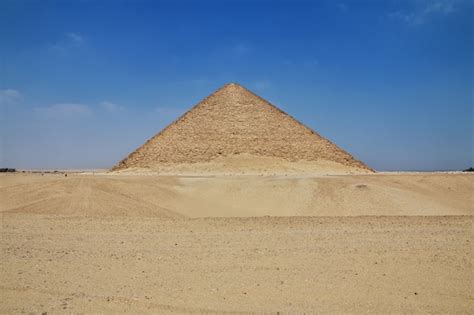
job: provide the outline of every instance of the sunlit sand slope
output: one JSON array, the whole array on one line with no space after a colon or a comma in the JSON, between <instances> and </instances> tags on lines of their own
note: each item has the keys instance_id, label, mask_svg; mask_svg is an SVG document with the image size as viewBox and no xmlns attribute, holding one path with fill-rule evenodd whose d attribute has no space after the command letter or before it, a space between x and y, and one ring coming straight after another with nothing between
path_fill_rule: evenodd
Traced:
<instances>
[{"instance_id":1,"label":"sunlit sand slope","mask_svg":"<svg viewBox=\"0 0 474 315\"><path fill-rule=\"evenodd\" d=\"M59 175L21 174L0 176L0 211L7 212L72 215L105 215L154 216L174 218L187 217L237 217L260 216L337 216L360 215L473 215L474 176L470 174L440 174L388 174L325 176L315 177L284 176L278 177L243 176L193 177L114 175L70 175L66 177Z\"/></svg>"}]
</instances>

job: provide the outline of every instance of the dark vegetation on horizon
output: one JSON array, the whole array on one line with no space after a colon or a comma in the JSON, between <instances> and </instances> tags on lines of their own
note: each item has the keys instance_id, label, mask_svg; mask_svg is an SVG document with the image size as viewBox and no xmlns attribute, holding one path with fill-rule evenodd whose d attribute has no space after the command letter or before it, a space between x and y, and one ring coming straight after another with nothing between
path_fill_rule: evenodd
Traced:
<instances>
[{"instance_id":1,"label":"dark vegetation on horizon","mask_svg":"<svg viewBox=\"0 0 474 315\"><path fill-rule=\"evenodd\" d=\"M0 168L0 173L5 172L16 172L16 169L12 168Z\"/></svg>"}]
</instances>

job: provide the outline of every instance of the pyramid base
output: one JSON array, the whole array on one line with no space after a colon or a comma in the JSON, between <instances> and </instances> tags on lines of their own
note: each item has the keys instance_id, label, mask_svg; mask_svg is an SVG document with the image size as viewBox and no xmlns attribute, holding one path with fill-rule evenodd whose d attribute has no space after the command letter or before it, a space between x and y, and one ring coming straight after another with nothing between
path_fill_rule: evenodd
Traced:
<instances>
[{"instance_id":1,"label":"pyramid base","mask_svg":"<svg viewBox=\"0 0 474 315\"><path fill-rule=\"evenodd\" d=\"M370 169L360 168L345 165L332 161L325 160L311 161L302 161L292 162L281 158L258 156L247 154L241 154L223 157L219 157L209 162L177 164L178 163L159 163L140 168L136 167L116 170L111 173L124 174L150 174L173 175L204 175L208 176L217 175L320 175L359 174L369 174L374 172Z\"/></svg>"}]
</instances>

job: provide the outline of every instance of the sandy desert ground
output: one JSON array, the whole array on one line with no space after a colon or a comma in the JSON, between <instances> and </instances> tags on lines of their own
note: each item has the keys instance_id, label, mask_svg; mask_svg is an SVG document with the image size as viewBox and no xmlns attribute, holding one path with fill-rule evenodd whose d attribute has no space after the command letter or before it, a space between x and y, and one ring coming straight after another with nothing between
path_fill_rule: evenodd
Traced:
<instances>
[{"instance_id":1,"label":"sandy desert ground","mask_svg":"<svg viewBox=\"0 0 474 315\"><path fill-rule=\"evenodd\" d=\"M472 260L473 254L474 175L460 173L344 175L336 176L178 176L130 175L38 174L20 173L0 175L1 251L0 313L222 313L246 312L257 313L474 313L474 304Z\"/></svg>"}]
</instances>

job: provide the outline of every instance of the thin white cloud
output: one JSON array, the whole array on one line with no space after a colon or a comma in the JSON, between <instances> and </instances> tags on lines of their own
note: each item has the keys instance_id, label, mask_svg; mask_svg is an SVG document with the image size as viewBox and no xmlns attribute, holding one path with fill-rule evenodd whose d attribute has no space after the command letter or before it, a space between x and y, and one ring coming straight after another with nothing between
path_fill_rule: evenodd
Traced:
<instances>
[{"instance_id":1,"label":"thin white cloud","mask_svg":"<svg viewBox=\"0 0 474 315\"><path fill-rule=\"evenodd\" d=\"M426 15L427 14L434 13L439 13L445 15L447 15L455 11L455 1L451 0L439 0L435 1L430 1L427 5L424 10Z\"/></svg>"},{"instance_id":2,"label":"thin white cloud","mask_svg":"<svg viewBox=\"0 0 474 315\"><path fill-rule=\"evenodd\" d=\"M64 46L58 44L55 44L51 45L47 48L52 52L57 54L61 54L65 53L66 49Z\"/></svg>"},{"instance_id":3,"label":"thin white cloud","mask_svg":"<svg viewBox=\"0 0 474 315\"><path fill-rule=\"evenodd\" d=\"M6 105L15 104L20 98L21 100L21 94L19 91L12 89L3 89L5 90L0 90L0 105Z\"/></svg>"},{"instance_id":4,"label":"thin white cloud","mask_svg":"<svg viewBox=\"0 0 474 315\"><path fill-rule=\"evenodd\" d=\"M70 32L65 34L70 43L77 45L81 45L85 43L85 39L84 36L77 33Z\"/></svg>"},{"instance_id":5,"label":"thin white cloud","mask_svg":"<svg viewBox=\"0 0 474 315\"><path fill-rule=\"evenodd\" d=\"M61 39L55 43L52 44L48 46L49 50L55 53L60 54L64 54L69 51L75 49L81 48L81 47L85 46L86 42L86 38L84 35L77 33L71 32L67 32L69 33L64 33Z\"/></svg>"},{"instance_id":6,"label":"thin white cloud","mask_svg":"<svg viewBox=\"0 0 474 315\"><path fill-rule=\"evenodd\" d=\"M60 103L62 104L57 104L46 107L39 107L35 108L35 112L44 116L51 117L61 118L70 117L76 117L88 115L92 114L92 111L89 106L81 104L69 103Z\"/></svg>"},{"instance_id":7,"label":"thin white cloud","mask_svg":"<svg viewBox=\"0 0 474 315\"><path fill-rule=\"evenodd\" d=\"M424 17L422 17L414 13L404 13L400 11L395 11L397 12L393 12L389 13L389 17L399 20L407 24L412 25L420 25L424 23Z\"/></svg>"},{"instance_id":8,"label":"thin white cloud","mask_svg":"<svg viewBox=\"0 0 474 315\"><path fill-rule=\"evenodd\" d=\"M433 17L437 15L446 16L456 11L456 5L460 1L452 0L426 0L422 1L419 1L415 7L411 10L405 11L396 11L389 13L389 17L397 19L407 24L415 26L424 24L428 21Z\"/></svg>"},{"instance_id":9,"label":"thin white cloud","mask_svg":"<svg viewBox=\"0 0 474 315\"><path fill-rule=\"evenodd\" d=\"M109 112L117 112L122 111L125 109L124 107L112 102L108 101L104 101L98 104L103 109Z\"/></svg>"}]
</instances>

